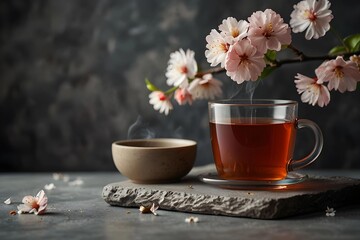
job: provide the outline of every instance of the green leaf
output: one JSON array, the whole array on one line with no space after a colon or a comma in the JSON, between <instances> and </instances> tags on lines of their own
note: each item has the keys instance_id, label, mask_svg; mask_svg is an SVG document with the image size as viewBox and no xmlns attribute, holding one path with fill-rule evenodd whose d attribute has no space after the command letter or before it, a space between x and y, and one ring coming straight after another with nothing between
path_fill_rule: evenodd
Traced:
<instances>
[{"instance_id":1,"label":"green leaf","mask_svg":"<svg viewBox=\"0 0 360 240\"><path fill-rule=\"evenodd\" d=\"M350 52L352 52L359 51L360 45L359 46L360 40L360 34L354 34L349 36L344 39L344 43Z\"/></svg>"},{"instance_id":2,"label":"green leaf","mask_svg":"<svg viewBox=\"0 0 360 240\"><path fill-rule=\"evenodd\" d=\"M259 78L257 79L263 79L265 78L273 72L276 68L277 67L267 66L263 69L263 70Z\"/></svg>"},{"instance_id":3,"label":"green leaf","mask_svg":"<svg viewBox=\"0 0 360 240\"><path fill-rule=\"evenodd\" d=\"M355 46L353 50L353 52L355 52L360 51L360 40Z\"/></svg>"},{"instance_id":4,"label":"green leaf","mask_svg":"<svg viewBox=\"0 0 360 240\"><path fill-rule=\"evenodd\" d=\"M338 46L336 46L332 48L329 52L330 55L338 55L346 53L348 51L344 48L346 47L342 45Z\"/></svg>"},{"instance_id":5,"label":"green leaf","mask_svg":"<svg viewBox=\"0 0 360 240\"><path fill-rule=\"evenodd\" d=\"M274 50L268 50L266 54L265 55L266 60L271 61L269 62L274 62L276 59L277 52Z\"/></svg>"},{"instance_id":6,"label":"green leaf","mask_svg":"<svg viewBox=\"0 0 360 240\"><path fill-rule=\"evenodd\" d=\"M153 84L151 83L149 79L146 78L145 81L147 89L151 91L157 91L160 89L158 88Z\"/></svg>"}]
</instances>

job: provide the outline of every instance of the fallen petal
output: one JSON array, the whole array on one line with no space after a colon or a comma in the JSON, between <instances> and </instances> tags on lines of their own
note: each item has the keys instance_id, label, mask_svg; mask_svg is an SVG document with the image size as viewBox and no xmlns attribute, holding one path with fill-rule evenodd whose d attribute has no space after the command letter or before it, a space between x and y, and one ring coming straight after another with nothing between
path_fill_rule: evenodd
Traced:
<instances>
[{"instance_id":1,"label":"fallen petal","mask_svg":"<svg viewBox=\"0 0 360 240\"><path fill-rule=\"evenodd\" d=\"M22 199L22 203L26 204L30 206L32 206L34 202L35 203L36 203L36 199L32 196L26 196Z\"/></svg>"},{"instance_id":2,"label":"fallen petal","mask_svg":"<svg viewBox=\"0 0 360 240\"><path fill-rule=\"evenodd\" d=\"M57 187L53 184L55 183L49 183L51 184L47 184L44 186L45 190L49 190L49 191L54 189Z\"/></svg>"},{"instance_id":3,"label":"fallen petal","mask_svg":"<svg viewBox=\"0 0 360 240\"><path fill-rule=\"evenodd\" d=\"M156 211L159 207L159 205L156 205L153 203L150 209L150 210L154 215L158 215L156 212Z\"/></svg>"},{"instance_id":4,"label":"fallen petal","mask_svg":"<svg viewBox=\"0 0 360 240\"><path fill-rule=\"evenodd\" d=\"M149 213L151 212L150 208L151 210L151 207L140 206L139 209L140 212L144 214Z\"/></svg>"},{"instance_id":5,"label":"fallen petal","mask_svg":"<svg viewBox=\"0 0 360 240\"><path fill-rule=\"evenodd\" d=\"M32 208L33 207L28 206L30 205L25 204L21 204L17 206L17 208L21 213L30 212Z\"/></svg>"},{"instance_id":6,"label":"fallen petal","mask_svg":"<svg viewBox=\"0 0 360 240\"><path fill-rule=\"evenodd\" d=\"M194 217L192 216L187 218L186 217L185 222L190 223L196 223L200 220L199 219L198 217Z\"/></svg>"},{"instance_id":7,"label":"fallen petal","mask_svg":"<svg viewBox=\"0 0 360 240\"><path fill-rule=\"evenodd\" d=\"M11 203L11 198L9 198L4 201L5 204L10 205Z\"/></svg>"},{"instance_id":8,"label":"fallen petal","mask_svg":"<svg viewBox=\"0 0 360 240\"><path fill-rule=\"evenodd\" d=\"M84 183L82 179L78 178L76 180L69 182L69 186L80 186L84 184L82 183Z\"/></svg>"},{"instance_id":9,"label":"fallen petal","mask_svg":"<svg viewBox=\"0 0 360 240\"><path fill-rule=\"evenodd\" d=\"M14 210L13 210L9 212L9 214L14 216L15 215L18 213Z\"/></svg>"}]
</instances>

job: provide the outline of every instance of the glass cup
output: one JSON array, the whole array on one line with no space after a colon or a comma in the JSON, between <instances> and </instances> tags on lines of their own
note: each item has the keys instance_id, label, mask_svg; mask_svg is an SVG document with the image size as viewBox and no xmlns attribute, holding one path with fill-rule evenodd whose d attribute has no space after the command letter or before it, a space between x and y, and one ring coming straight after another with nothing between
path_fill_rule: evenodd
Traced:
<instances>
[{"instance_id":1,"label":"glass cup","mask_svg":"<svg viewBox=\"0 0 360 240\"><path fill-rule=\"evenodd\" d=\"M223 179L232 180L280 180L286 178L288 172L302 168L309 165L318 157L322 149L323 143L323 138L322 133L318 125L309 120L297 118L298 104L296 101L284 100L223 100L217 101L209 102L209 121L212 149L215 163L219 177ZM302 159L298 160L293 159L294 148L297 129L305 127L309 128L313 131L315 138L315 145L312 151L307 156Z\"/></svg>"}]
</instances>

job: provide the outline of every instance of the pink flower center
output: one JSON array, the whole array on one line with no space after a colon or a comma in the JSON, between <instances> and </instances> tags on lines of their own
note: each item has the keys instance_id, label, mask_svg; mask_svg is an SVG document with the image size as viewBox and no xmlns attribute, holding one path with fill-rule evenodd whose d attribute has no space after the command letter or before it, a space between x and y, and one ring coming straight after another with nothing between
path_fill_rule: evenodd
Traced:
<instances>
[{"instance_id":1,"label":"pink flower center","mask_svg":"<svg viewBox=\"0 0 360 240\"><path fill-rule=\"evenodd\" d=\"M181 68L180 66L180 70L179 68L180 73L187 74L188 72L188 68L186 66L182 66Z\"/></svg>"},{"instance_id":2,"label":"pink flower center","mask_svg":"<svg viewBox=\"0 0 360 240\"><path fill-rule=\"evenodd\" d=\"M317 14L312 11L307 10L305 13L306 18L308 19L312 22L313 22L317 19L316 15Z\"/></svg>"},{"instance_id":3,"label":"pink flower center","mask_svg":"<svg viewBox=\"0 0 360 240\"><path fill-rule=\"evenodd\" d=\"M239 65L244 64L248 64L249 63L248 58L248 56L244 54L238 57L240 58L239 62Z\"/></svg>"},{"instance_id":4,"label":"pink flower center","mask_svg":"<svg viewBox=\"0 0 360 240\"><path fill-rule=\"evenodd\" d=\"M31 207L34 209L39 209L40 206L39 205L37 202L34 201L31 203Z\"/></svg>"},{"instance_id":5,"label":"pink flower center","mask_svg":"<svg viewBox=\"0 0 360 240\"><path fill-rule=\"evenodd\" d=\"M159 100L161 101L165 101L167 99L165 94L164 93L160 93L159 96Z\"/></svg>"},{"instance_id":6,"label":"pink flower center","mask_svg":"<svg viewBox=\"0 0 360 240\"><path fill-rule=\"evenodd\" d=\"M263 33L263 36L267 38L269 38L272 34L274 32L273 28L272 23L269 23L266 27Z\"/></svg>"},{"instance_id":7,"label":"pink flower center","mask_svg":"<svg viewBox=\"0 0 360 240\"><path fill-rule=\"evenodd\" d=\"M344 76L344 72L343 74L342 68L341 66L337 66L336 68L335 66L334 72L335 76L339 79L342 79Z\"/></svg>"}]
</instances>

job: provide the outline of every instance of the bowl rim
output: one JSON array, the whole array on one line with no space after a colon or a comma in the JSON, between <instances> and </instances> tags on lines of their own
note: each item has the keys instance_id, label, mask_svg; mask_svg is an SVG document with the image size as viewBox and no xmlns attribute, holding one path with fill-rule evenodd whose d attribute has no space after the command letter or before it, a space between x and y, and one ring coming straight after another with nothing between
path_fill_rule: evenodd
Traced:
<instances>
[{"instance_id":1,"label":"bowl rim","mask_svg":"<svg viewBox=\"0 0 360 240\"><path fill-rule=\"evenodd\" d=\"M188 147L196 146L197 142L193 140L188 139L176 138L150 138L148 139L134 139L118 140L113 142L111 146L119 148L138 149L174 149ZM146 142L164 142L168 143L169 142L173 142L174 144L173 146L167 145L169 146L154 146L150 147L140 146L135 146L127 145L125 144L137 143Z\"/></svg>"}]
</instances>

